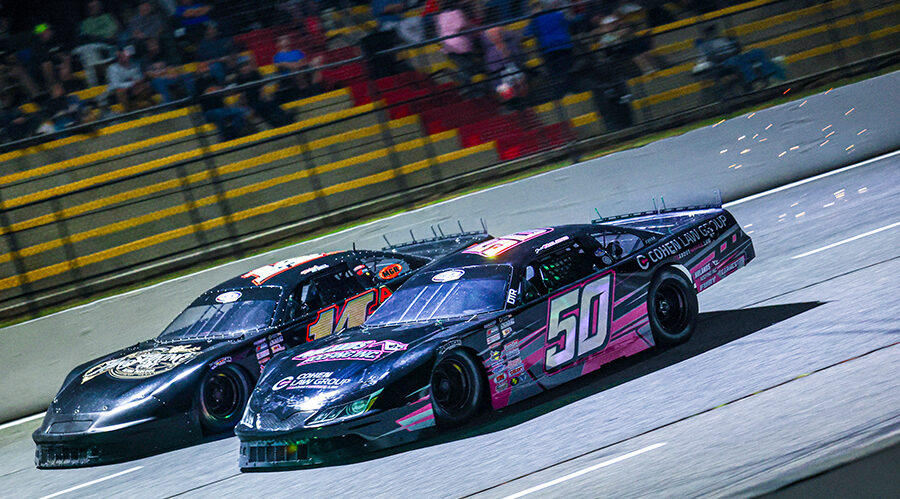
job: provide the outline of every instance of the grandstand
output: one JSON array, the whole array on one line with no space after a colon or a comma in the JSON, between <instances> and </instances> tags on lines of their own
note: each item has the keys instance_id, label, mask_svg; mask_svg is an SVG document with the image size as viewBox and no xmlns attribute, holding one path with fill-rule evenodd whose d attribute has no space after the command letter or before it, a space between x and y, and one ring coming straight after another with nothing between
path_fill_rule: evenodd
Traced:
<instances>
[{"instance_id":1,"label":"grandstand","mask_svg":"<svg viewBox=\"0 0 900 499\"><path fill-rule=\"evenodd\" d=\"M4 143L0 160L3 217L0 221L0 316L10 316L162 273L408 203L494 175L500 169L524 168L547 160L541 153L564 155L622 128L641 134L707 108L727 109L722 86L734 84L735 74L718 79L697 74L697 41L704 27L713 24L747 50L762 49L770 57L780 56L789 82L768 79L737 98L740 102L781 93L782 85L872 68L897 55L900 5L882 0L832 0L827 2L752 0L701 13L658 2L550 2L522 5L522 16L502 17L480 2L466 3L467 28L442 38L429 27L420 43L398 40L391 49L373 55L366 45L384 21L368 7L330 3L320 12L301 2L273 2L266 8L238 2L216 2L206 16L217 23L233 52L213 61L229 66L223 81L168 102L158 93L140 101L118 102L99 68L111 61L73 72L86 88L69 93L83 110L63 127L48 113L59 103L37 92L28 102L5 101ZM461 35L482 41L484 29L498 26L510 36L527 84L516 98L506 101L495 89L509 73L467 70L458 54L446 54L445 43ZM560 53L542 47L531 26L544 12L564 13L571 38L572 67L563 76L549 70ZM203 34L173 34L170 45L180 54L171 72L203 82ZM249 118L236 137L222 137L228 122L210 118L210 99ZM400 19L436 24L442 8L429 2L406 8ZM250 94L255 94L289 117L289 124L271 125ZM302 53L303 66L285 66L280 40ZM246 82L237 78L240 65L251 65L264 80ZM3 82L30 98L11 67ZM138 41L118 35L109 45L134 46ZM31 123L29 131L10 132L15 119Z\"/></svg>"}]
</instances>

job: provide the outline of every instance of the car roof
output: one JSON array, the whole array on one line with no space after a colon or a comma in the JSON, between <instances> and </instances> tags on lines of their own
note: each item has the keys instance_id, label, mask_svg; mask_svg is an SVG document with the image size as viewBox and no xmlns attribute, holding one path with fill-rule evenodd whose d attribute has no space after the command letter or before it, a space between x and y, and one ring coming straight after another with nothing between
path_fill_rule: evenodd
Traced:
<instances>
[{"instance_id":1,"label":"car roof","mask_svg":"<svg viewBox=\"0 0 900 499\"><path fill-rule=\"evenodd\" d=\"M478 265L497 264L524 265L532 261L542 248L549 249L557 244L561 244L572 238L606 230L624 231L620 228L591 224L574 224L532 229L491 239L482 243L472 245L462 251L443 258L428 266L428 271Z\"/></svg>"},{"instance_id":2,"label":"car roof","mask_svg":"<svg viewBox=\"0 0 900 499\"><path fill-rule=\"evenodd\" d=\"M261 286L292 287L308 275L313 275L319 271L349 261L355 262L360 258L379 255L392 256L382 252L367 250L352 250L326 253L317 253L295 257L275 262L255 268L223 282L205 292L206 293L226 291L226 290Z\"/></svg>"}]
</instances>

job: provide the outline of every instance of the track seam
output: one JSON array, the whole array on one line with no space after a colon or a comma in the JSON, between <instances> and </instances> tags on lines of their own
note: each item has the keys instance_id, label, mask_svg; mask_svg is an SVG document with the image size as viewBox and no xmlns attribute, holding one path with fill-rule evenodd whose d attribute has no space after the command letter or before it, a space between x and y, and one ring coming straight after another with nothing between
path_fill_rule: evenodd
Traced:
<instances>
[{"instance_id":1,"label":"track seam","mask_svg":"<svg viewBox=\"0 0 900 499\"><path fill-rule=\"evenodd\" d=\"M900 340L843 360L833 363L803 374L797 375L784 381L742 396L721 404L672 421L620 440L558 462L480 490L460 497L469 498L489 491L558 466L587 456L646 435L656 431L733 404L772 390L798 380L829 369L845 363L853 361L895 346L900 345Z\"/></svg>"}]
</instances>

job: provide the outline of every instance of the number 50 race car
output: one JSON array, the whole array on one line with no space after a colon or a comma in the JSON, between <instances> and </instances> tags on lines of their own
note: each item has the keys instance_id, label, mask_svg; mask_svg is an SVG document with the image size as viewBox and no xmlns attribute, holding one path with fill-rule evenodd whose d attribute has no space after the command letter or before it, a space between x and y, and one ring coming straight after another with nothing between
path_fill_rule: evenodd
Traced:
<instances>
[{"instance_id":1,"label":"number 50 race car","mask_svg":"<svg viewBox=\"0 0 900 499\"><path fill-rule=\"evenodd\" d=\"M383 251L356 250L304 256L267 265L235 277L201 294L159 336L76 367L67 377L33 436L36 446L36 463L39 468L86 466L141 456L200 440L201 436L232 431L263 367L272 356L292 346L325 337L342 328L360 325L401 283L433 258L489 238L484 232L454 234L387 248Z\"/></svg>"},{"instance_id":2,"label":"number 50 race car","mask_svg":"<svg viewBox=\"0 0 900 499\"><path fill-rule=\"evenodd\" d=\"M405 443L432 434L436 428L460 425L488 406L497 410L597 369L616 358L632 355L655 345L672 345L687 341L694 330L698 312L697 294L753 260L753 244L728 212L715 206L661 211L600 220L588 225L571 225L533 229L478 243L426 266L400 287L364 324L312 344L296 346L273 359L256 386L236 431L241 441L240 465L243 470L322 464L347 459L367 451Z\"/></svg>"}]
</instances>

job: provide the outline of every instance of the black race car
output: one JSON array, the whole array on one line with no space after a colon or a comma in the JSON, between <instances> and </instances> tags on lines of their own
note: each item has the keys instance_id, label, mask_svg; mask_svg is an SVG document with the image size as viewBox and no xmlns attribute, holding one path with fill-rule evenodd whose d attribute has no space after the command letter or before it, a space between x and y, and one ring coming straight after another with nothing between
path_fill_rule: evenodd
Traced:
<instances>
[{"instance_id":1,"label":"black race car","mask_svg":"<svg viewBox=\"0 0 900 499\"><path fill-rule=\"evenodd\" d=\"M481 231L444 236L386 248L382 251L357 250L310 255L285 260L252 270L206 291L187 307L159 336L78 366L68 375L33 437L36 444L36 463L39 468L86 466L131 458L198 441L205 435L229 432L235 426L260 372L273 355L290 347L327 336L340 329L359 325L407 278L433 258L490 238Z\"/></svg>"},{"instance_id":2,"label":"black race car","mask_svg":"<svg viewBox=\"0 0 900 499\"><path fill-rule=\"evenodd\" d=\"M349 329L316 343L292 348L272 361L257 384L235 433L241 440L240 465L243 470L314 465L355 458L362 452L397 445L429 435L435 428L462 424L488 405L497 410L595 370L616 358L632 355L657 344L670 345L687 341L694 329L698 311L697 294L748 263L755 255L751 241L728 212L718 207L696 207L597 220L592 224L539 228L485 241L427 265L399 288L361 327Z\"/></svg>"}]
</instances>

